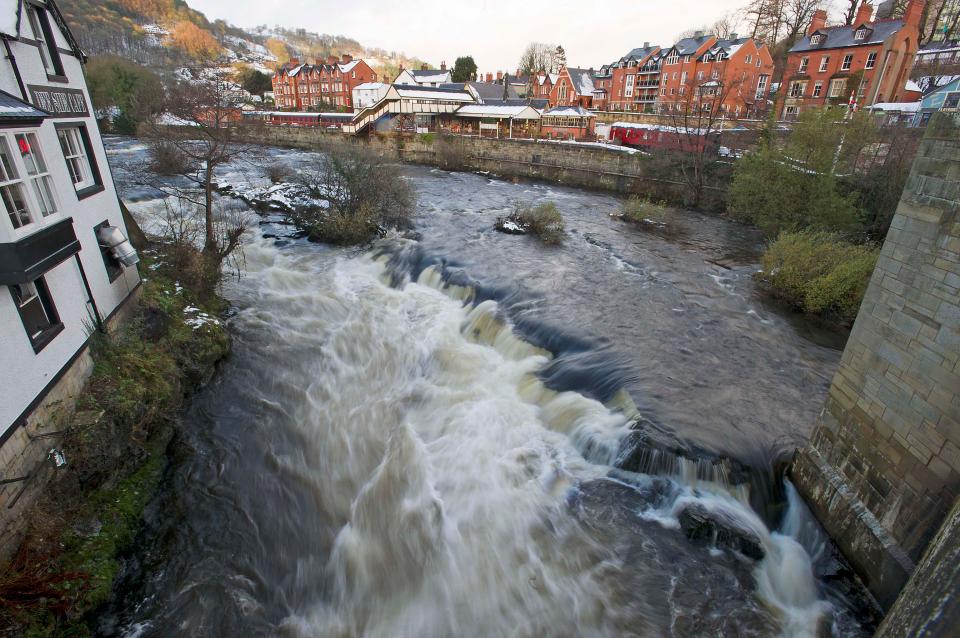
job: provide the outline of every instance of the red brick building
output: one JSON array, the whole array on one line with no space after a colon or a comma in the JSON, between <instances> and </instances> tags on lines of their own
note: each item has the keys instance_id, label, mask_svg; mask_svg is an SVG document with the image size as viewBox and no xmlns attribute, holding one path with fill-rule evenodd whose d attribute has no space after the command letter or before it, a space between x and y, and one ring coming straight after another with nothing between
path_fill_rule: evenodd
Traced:
<instances>
[{"instance_id":1,"label":"red brick building","mask_svg":"<svg viewBox=\"0 0 960 638\"><path fill-rule=\"evenodd\" d=\"M549 93L549 103L550 107L559 106L579 106L583 108L591 108L594 90L593 70L565 67L559 71Z\"/></svg>"},{"instance_id":2,"label":"red brick building","mask_svg":"<svg viewBox=\"0 0 960 638\"><path fill-rule=\"evenodd\" d=\"M614 111L639 111L652 110L657 99L660 82L660 67L662 59L660 47L645 42L643 47L633 49L619 60L602 68L598 75L605 80L602 88L606 90L606 104L608 109ZM604 108L598 104L596 108Z\"/></svg>"},{"instance_id":3,"label":"red brick building","mask_svg":"<svg viewBox=\"0 0 960 638\"><path fill-rule=\"evenodd\" d=\"M530 97L549 100L553 86L558 78L558 74L546 73L531 76L531 85Z\"/></svg>"},{"instance_id":4,"label":"red brick building","mask_svg":"<svg viewBox=\"0 0 960 638\"><path fill-rule=\"evenodd\" d=\"M871 21L873 7L868 4L861 5L852 25L826 27L827 11L817 10L804 37L789 51L778 103L778 114L785 118L793 118L803 111L832 104L845 105L854 102L860 108L883 102L899 102L904 99L906 82L909 76L917 49L918 31L925 0L909 0L903 18Z\"/></svg>"},{"instance_id":5,"label":"red brick building","mask_svg":"<svg viewBox=\"0 0 960 638\"><path fill-rule=\"evenodd\" d=\"M740 38L733 34L727 39L718 39L714 36L699 34L691 38L685 38L666 51L662 52L657 111L669 113L695 109L718 111L733 117L758 117L766 110L770 84L774 65L769 49L750 38Z\"/></svg>"},{"instance_id":6,"label":"red brick building","mask_svg":"<svg viewBox=\"0 0 960 638\"><path fill-rule=\"evenodd\" d=\"M364 83L377 81L377 75L364 60L355 60L349 55L344 54L341 58L330 56L325 62L318 60L316 64L301 64L297 58L292 59L278 69L272 80L276 106L281 110L305 111L310 110L336 110L349 111L353 109L352 98L353 88Z\"/></svg>"}]
</instances>

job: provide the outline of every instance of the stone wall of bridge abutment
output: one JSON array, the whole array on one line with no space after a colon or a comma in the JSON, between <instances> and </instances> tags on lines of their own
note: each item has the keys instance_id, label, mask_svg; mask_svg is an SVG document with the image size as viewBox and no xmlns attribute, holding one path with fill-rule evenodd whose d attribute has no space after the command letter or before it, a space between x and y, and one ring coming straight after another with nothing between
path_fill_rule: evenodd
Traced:
<instances>
[{"instance_id":1,"label":"stone wall of bridge abutment","mask_svg":"<svg viewBox=\"0 0 960 638\"><path fill-rule=\"evenodd\" d=\"M690 188L683 180L676 166L670 167L664 153L648 154L586 145L547 141L499 139L466 136L373 134L353 136L314 128L297 127L247 126L237 131L240 138L260 144L319 150L352 145L367 148L388 159L455 170L485 171L506 179L533 179L627 195L637 195L681 205L689 195ZM715 173L703 191L700 208L719 212L725 208L726 189L733 164L717 163Z\"/></svg>"},{"instance_id":2,"label":"stone wall of bridge abutment","mask_svg":"<svg viewBox=\"0 0 960 638\"><path fill-rule=\"evenodd\" d=\"M892 605L960 493L960 133L960 129L930 128L922 140L909 177L808 449L799 452L791 471L795 483L816 515L885 609Z\"/></svg>"}]
</instances>

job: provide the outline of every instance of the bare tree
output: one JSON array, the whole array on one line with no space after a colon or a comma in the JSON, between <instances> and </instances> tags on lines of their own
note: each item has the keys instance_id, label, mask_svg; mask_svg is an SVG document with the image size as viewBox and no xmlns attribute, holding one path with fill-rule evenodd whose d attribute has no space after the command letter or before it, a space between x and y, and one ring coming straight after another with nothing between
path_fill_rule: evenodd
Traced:
<instances>
[{"instance_id":1,"label":"bare tree","mask_svg":"<svg viewBox=\"0 0 960 638\"><path fill-rule=\"evenodd\" d=\"M518 64L518 70L521 75L532 75L540 73L554 73L556 45L535 42L531 42L524 51Z\"/></svg>"},{"instance_id":2,"label":"bare tree","mask_svg":"<svg viewBox=\"0 0 960 638\"><path fill-rule=\"evenodd\" d=\"M715 21L712 26L704 30L706 33L710 33L714 35L719 39L728 39L734 34L738 32L739 20L735 14L731 13L727 13Z\"/></svg>"},{"instance_id":3,"label":"bare tree","mask_svg":"<svg viewBox=\"0 0 960 638\"><path fill-rule=\"evenodd\" d=\"M151 151L155 164L165 162L165 166L154 166L154 172L173 173L186 179L187 187L154 181L158 188L180 200L180 210L186 210L184 202L195 206L202 220L202 254L207 286L213 286L218 281L223 263L240 245L246 228L245 219L227 206L218 206L215 196L216 186L214 174L218 167L241 158L249 160L257 156L257 147L239 142L236 129L231 126L239 120L242 91L230 78L231 71L228 66L213 61L189 69L189 77L170 87L167 94L165 115L148 124L144 132L151 145Z\"/></svg>"},{"instance_id":4,"label":"bare tree","mask_svg":"<svg viewBox=\"0 0 960 638\"><path fill-rule=\"evenodd\" d=\"M688 202L695 207L700 205L705 190L708 164L717 149L716 139L722 129L723 121L732 115L727 111L728 104L747 88L742 78L698 79L690 77L680 89L679 99L666 104L666 118L678 140L676 156L681 176L688 189Z\"/></svg>"}]
</instances>

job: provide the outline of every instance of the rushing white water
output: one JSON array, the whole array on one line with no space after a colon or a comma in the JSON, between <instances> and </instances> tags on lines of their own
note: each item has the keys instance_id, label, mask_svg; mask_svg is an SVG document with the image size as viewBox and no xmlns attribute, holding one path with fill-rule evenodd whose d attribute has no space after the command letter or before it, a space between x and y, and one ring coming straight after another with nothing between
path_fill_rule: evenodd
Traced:
<instances>
[{"instance_id":1,"label":"rushing white water","mask_svg":"<svg viewBox=\"0 0 960 638\"><path fill-rule=\"evenodd\" d=\"M535 375L552 356L516 336L493 300L474 305L470 287L448 286L438 270L430 267L413 280L391 288L384 261L365 256L337 258L329 270L317 269L316 249L283 251L260 239L246 249L247 275L236 285L246 307L234 321L240 332L265 332L304 355L277 370L276 384L285 387L286 410L294 411L306 443L302 457L280 459L290 472L313 485L317 503L340 528L326 564L304 558L297 580L331 579L331 596L284 619L283 628L294 636L611 635L661 635L655 621L646 626L635 605L624 603L621 582L625 569L643 571L644 565L626 565L571 518L566 501L578 485L607 475L635 407L613 410L578 393L550 391ZM785 636L812 636L826 604L818 600L809 556L791 536L769 532L749 506L742 490L676 475L677 493L656 515L663 526L676 526L676 515L690 502L721 510L761 537L766 556L755 568L757 591Z\"/></svg>"}]
</instances>

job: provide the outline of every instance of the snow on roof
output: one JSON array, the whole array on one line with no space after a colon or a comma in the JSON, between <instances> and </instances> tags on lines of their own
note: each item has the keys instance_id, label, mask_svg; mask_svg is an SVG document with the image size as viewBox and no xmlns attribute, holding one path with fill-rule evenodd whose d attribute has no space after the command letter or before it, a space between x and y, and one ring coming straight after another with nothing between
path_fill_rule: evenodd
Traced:
<instances>
[{"instance_id":1,"label":"snow on roof","mask_svg":"<svg viewBox=\"0 0 960 638\"><path fill-rule=\"evenodd\" d=\"M468 117L508 117L522 119L539 119L540 115L538 111L527 105L508 105L486 104L468 104L457 110L456 115Z\"/></svg>"},{"instance_id":2,"label":"snow on roof","mask_svg":"<svg viewBox=\"0 0 960 638\"><path fill-rule=\"evenodd\" d=\"M474 100L471 94L465 91L457 91L445 90L437 88L406 85L395 85L398 95L402 98L433 99L453 101L473 102Z\"/></svg>"},{"instance_id":3,"label":"snow on roof","mask_svg":"<svg viewBox=\"0 0 960 638\"><path fill-rule=\"evenodd\" d=\"M5 2L4 7L0 12L0 33L15 37L19 37L19 22L21 2L16 1L14 2Z\"/></svg>"},{"instance_id":4,"label":"snow on roof","mask_svg":"<svg viewBox=\"0 0 960 638\"><path fill-rule=\"evenodd\" d=\"M904 22L901 18L893 20L880 20L860 25L843 25L823 28L812 34L805 36L792 47L789 52L811 51L882 43L889 37L897 33L904 26ZM866 26L865 38L857 40L854 35L860 26ZM822 36L818 44L811 44L811 35L818 35Z\"/></svg>"},{"instance_id":5,"label":"snow on roof","mask_svg":"<svg viewBox=\"0 0 960 638\"><path fill-rule=\"evenodd\" d=\"M367 82L357 85L353 90L378 90L388 88L390 85L386 83L376 82Z\"/></svg>"},{"instance_id":6,"label":"snow on roof","mask_svg":"<svg viewBox=\"0 0 960 638\"><path fill-rule=\"evenodd\" d=\"M553 117L597 117L593 113L579 106L559 106L548 110L543 113L544 117L550 116Z\"/></svg>"},{"instance_id":7,"label":"snow on roof","mask_svg":"<svg viewBox=\"0 0 960 638\"><path fill-rule=\"evenodd\" d=\"M904 90L910 92L922 92L922 87L913 80L908 79L905 85Z\"/></svg>"},{"instance_id":8,"label":"snow on roof","mask_svg":"<svg viewBox=\"0 0 960 638\"><path fill-rule=\"evenodd\" d=\"M46 112L38 109L31 105L5 92L0 91L0 118L21 118L28 119L43 118L49 116Z\"/></svg>"},{"instance_id":9,"label":"snow on roof","mask_svg":"<svg viewBox=\"0 0 960 638\"><path fill-rule=\"evenodd\" d=\"M871 110L875 110L887 112L915 112L919 110L921 102L901 102L899 103L877 103L867 108Z\"/></svg>"},{"instance_id":10,"label":"snow on roof","mask_svg":"<svg viewBox=\"0 0 960 638\"><path fill-rule=\"evenodd\" d=\"M611 127L657 131L673 133L679 133L697 135L703 135L706 131L701 129L690 127L689 128L673 126L653 124L649 124L626 122L614 122ZM719 131L711 131L714 133L719 133Z\"/></svg>"},{"instance_id":11,"label":"snow on roof","mask_svg":"<svg viewBox=\"0 0 960 638\"><path fill-rule=\"evenodd\" d=\"M573 84L574 89L581 95L592 95L594 89L593 78L593 72L587 69L573 68L568 67L567 70Z\"/></svg>"},{"instance_id":12,"label":"snow on roof","mask_svg":"<svg viewBox=\"0 0 960 638\"><path fill-rule=\"evenodd\" d=\"M348 63L338 65L341 72L348 72L354 68L362 60L353 60Z\"/></svg>"}]
</instances>

